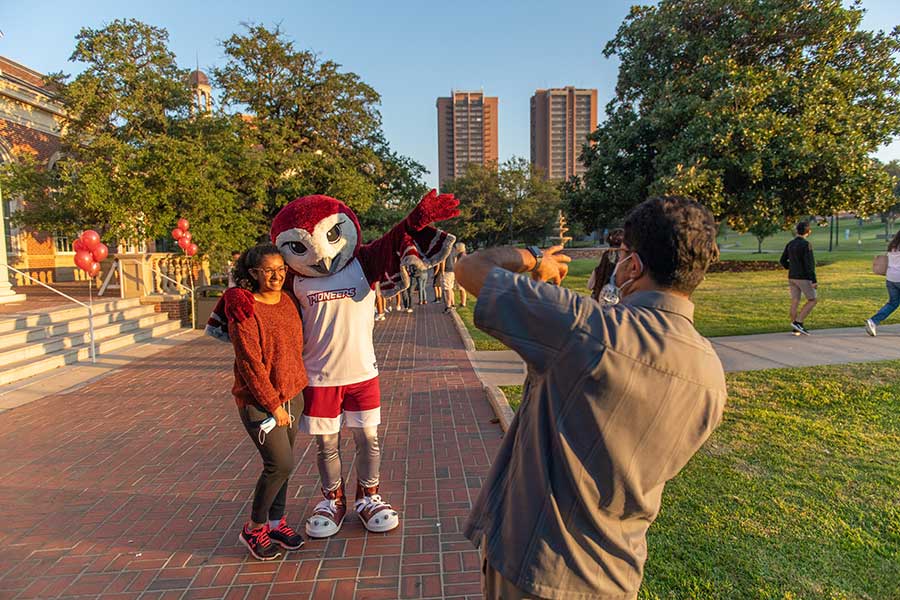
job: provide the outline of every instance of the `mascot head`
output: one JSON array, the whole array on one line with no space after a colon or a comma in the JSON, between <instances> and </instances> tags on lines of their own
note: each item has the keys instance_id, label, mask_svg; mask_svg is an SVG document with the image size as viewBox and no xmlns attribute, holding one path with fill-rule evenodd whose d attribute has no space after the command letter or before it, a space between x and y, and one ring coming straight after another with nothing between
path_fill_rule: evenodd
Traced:
<instances>
[{"instance_id":1,"label":"mascot head","mask_svg":"<svg viewBox=\"0 0 900 600\"><path fill-rule=\"evenodd\" d=\"M279 249L287 265L294 271L304 277L323 277L333 274L345 267L355 256L360 244L361 233L356 214L341 201L324 195L314 195L298 198L284 206L274 218L270 233L272 241Z\"/></svg>"}]
</instances>

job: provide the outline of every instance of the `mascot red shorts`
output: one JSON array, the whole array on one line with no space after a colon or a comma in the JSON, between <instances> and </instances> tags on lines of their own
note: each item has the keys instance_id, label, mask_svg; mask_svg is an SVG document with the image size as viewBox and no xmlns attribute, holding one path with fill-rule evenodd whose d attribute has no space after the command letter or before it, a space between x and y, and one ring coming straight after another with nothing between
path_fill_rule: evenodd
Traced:
<instances>
[{"instance_id":1,"label":"mascot red shorts","mask_svg":"<svg viewBox=\"0 0 900 600\"><path fill-rule=\"evenodd\" d=\"M304 407L299 426L300 431L314 435L339 433L342 423L354 428L373 427L380 424L380 389L379 380L377 376L366 381L342 386L306 387L303 391Z\"/></svg>"}]
</instances>

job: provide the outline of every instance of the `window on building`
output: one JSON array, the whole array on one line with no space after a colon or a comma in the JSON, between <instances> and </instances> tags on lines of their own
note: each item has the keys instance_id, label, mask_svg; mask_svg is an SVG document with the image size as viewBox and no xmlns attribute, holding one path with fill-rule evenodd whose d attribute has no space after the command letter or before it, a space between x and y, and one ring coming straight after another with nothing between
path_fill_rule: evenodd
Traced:
<instances>
[{"instance_id":1,"label":"window on building","mask_svg":"<svg viewBox=\"0 0 900 600\"><path fill-rule=\"evenodd\" d=\"M55 249L57 254L70 253L74 253L74 250L72 246L74 239L60 233L54 233L53 237L54 239Z\"/></svg>"}]
</instances>

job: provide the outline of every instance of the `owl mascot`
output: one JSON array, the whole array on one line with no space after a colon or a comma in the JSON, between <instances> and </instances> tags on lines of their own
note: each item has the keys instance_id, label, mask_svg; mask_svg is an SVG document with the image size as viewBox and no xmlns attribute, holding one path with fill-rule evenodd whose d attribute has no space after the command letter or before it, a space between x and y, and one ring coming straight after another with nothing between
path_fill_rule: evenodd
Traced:
<instances>
[{"instance_id":1,"label":"owl mascot","mask_svg":"<svg viewBox=\"0 0 900 600\"><path fill-rule=\"evenodd\" d=\"M459 216L458 202L451 194L438 194L432 189L404 220L371 244L361 244L361 229L355 213L341 201L324 195L303 196L289 203L275 216L270 233L272 242L278 247L293 277L288 283L300 306L304 340L303 358L310 382L304 390L304 407L298 428L314 436L317 444L317 462L324 496L306 522L306 534L314 538L326 538L339 532L347 510L339 449L339 435L343 423L352 431L356 447L357 479L354 508L368 531L386 532L399 526L399 514L379 494L380 453L377 428L381 421L379 377L373 341L375 286L380 284L384 297L393 296L407 288L410 280L403 266L412 262L431 266L444 260L451 251L455 237L433 227L432 223ZM243 320L253 314L253 297L248 291L234 288L227 291L208 323L206 332L216 337L227 336L227 319Z\"/></svg>"}]
</instances>

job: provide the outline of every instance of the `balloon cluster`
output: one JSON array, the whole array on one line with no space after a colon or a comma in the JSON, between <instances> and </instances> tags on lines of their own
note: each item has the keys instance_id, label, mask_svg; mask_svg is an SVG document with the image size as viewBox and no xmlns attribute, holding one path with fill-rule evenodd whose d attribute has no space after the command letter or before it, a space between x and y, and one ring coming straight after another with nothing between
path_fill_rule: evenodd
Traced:
<instances>
[{"instance_id":1,"label":"balloon cluster","mask_svg":"<svg viewBox=\"0 0 900 600\"><path fill-rule=\"evenodd\" d=\"M77 266L88 274L92 278L97 276L100 271L100 262L107 258L109 251L107 246L100 241L100 236L95 230L87 230L82 233L80 237L73 242L73 249L75 253L74 261Z\"/></svg>"},{"instance_id":2,"label":"balloon cluster","mask_svg":"<svg viewBox=\"0 0 900 600\"><path fill-rule=\"evenodd\" d=\"M172 236L177 242L179 246L188 256L192 256L196 255L200 248L192 241L192 235L189 229L189 220L182 218L177 221L177 227L171 231Z\"/></svg>"}]
</instances>

